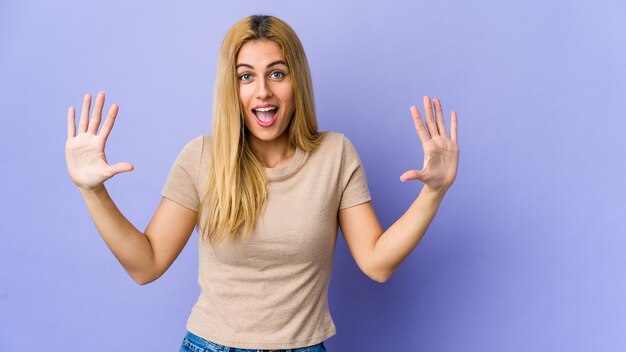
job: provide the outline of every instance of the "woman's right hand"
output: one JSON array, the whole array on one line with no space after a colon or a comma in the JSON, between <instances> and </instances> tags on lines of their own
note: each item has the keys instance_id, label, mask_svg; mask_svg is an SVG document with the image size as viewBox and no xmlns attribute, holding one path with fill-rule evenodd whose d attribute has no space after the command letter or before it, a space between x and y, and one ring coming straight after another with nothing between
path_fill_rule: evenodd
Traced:
<instances>
[{"instance_id":1,"label":"woman's right hand","mask_svg":"<svg viewBox=\"0 0 626 352\"><path fill-rule=\"evenodd\" d=\"M94 109L90 119L89 115L91 102L91 95L85 94L77 132L75 122L75 110L72 105L68 111L68 132L65 150L68 171L73 182L80 188L86 190L93 190L103 187L103 182L119 173L131 171L135 168L129 162L122 162L112 165L108 164L104 151L107 139L115 121L119 108L117 104L112 105L99 133L98 130L101 120L103 107L106 95L101 91L97 96Z\"/></svg>"}]
</instances>

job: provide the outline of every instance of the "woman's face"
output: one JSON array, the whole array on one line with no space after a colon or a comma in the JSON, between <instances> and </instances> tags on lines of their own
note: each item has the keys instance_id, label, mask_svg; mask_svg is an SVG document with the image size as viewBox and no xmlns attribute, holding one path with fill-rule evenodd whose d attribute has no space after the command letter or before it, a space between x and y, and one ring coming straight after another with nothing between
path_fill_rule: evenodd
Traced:
<instances>
[{"instance_id":1,"label":"woman's face","mask_svg":"<svg viewBox=\"0 0 626 352\"><path fill-rule=\"evenodd\" d=\"M292 117L294 110L293 91L291 78L288 66L279 45L272 41L266 40L256 40L245 43L239 51L236 62L236 68L239 81L239 90L245 125L251 133L253 146L262 148L267 143L285 143L289 140L286 131Z\"/></svg>"}]
</instances>

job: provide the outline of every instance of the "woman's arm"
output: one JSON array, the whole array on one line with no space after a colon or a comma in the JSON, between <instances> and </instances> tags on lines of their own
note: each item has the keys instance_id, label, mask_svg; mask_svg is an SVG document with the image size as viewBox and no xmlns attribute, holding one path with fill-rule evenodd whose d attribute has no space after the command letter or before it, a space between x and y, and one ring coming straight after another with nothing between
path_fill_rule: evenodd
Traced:
<instances>
[{"instance_id":1,"label":"woman's arm","mask_svg":"<svg viewBox=\"0 0 626 352\"><path fill-rule=\"evenodd\" d=\"M186 244L195 226L197 213L178 204L166 198L162 199L152 219L143 233L130 223L118 209L104 187L94 190L80 190L93 221L103 239L120 263L131 277L139 284L147 284L157 279L169 268Z\"/></svg>"},{"instance_id":2,"label":"woman's arm","mask_svg":"<svg viewBox=\"0 0 626 352\"><path fill-rule=\"evenodd\" d=\"M406 212L388 229L384 233L370 202L339 211L339 223L346 242L357 264L364 273L377 282L385 282L420 241L432 221L445 194L454 181L457 171L459 150L457 142L457 117L454 111L451 115L451 130L450 137L447 136L441 105L437 98L434 102L436 117L434 116L430 97L424 97L424 106L428 131L424 125L417 109L412 106L411 111L417 133L423 145L425 156L422 170L413 170L405 172L401 177L402 181L417 179L425 183L419 195Z\"/></svg>"},{"instance_id":3,"label":"woman's arm","mask_svg":"<svg viewBox=\"0 0 626 352\"><path fill-rule=\"evenodd\" d=\"M70 176L79 189L94 222L103 239L128 273L138 284L145 284L155 280L163 274L176 258L188 240L195 226L197 213L165 198L164 197L143 234L127 220L115 205L104 186L104 181L121 172L132 171L133 167L130 163L124 162L109 166L103 149L118 112L118 107L115 103L110 110L100 132L97 133L101 119L102 110L104 103L104 93L99 93L90 121L89 114L91 99L90 95L85 95L77 134L75 123L74 108L70 107L68 114L68 136L66 144L66 161Z\"/></svg>"}]
</instances>

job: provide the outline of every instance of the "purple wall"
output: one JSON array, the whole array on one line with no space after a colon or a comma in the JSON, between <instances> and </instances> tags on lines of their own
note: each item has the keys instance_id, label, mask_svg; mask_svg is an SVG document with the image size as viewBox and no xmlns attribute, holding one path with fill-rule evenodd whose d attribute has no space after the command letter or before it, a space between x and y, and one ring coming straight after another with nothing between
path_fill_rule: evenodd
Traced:
<instances>
[{"instance_id":1,"label":"purple wall","mask_svg":"<svg viewBox=\"0 0 626 352\"><path fill-rule=\"evenodd\" d=\"M238 19L253 13L275 14L290 23L303 40L312 68L321 129L341 131L352 140L364 161L376 211L386 227L405 211L421 185L397 181L402 171L421 165L421 149L407 109L426 94L441 97L446 111L453 107L459 112L461 159L459 175L426 237L389 282L379 286L359 272L343 241L339 242L329 298L338 333L326 343L331 351L617 351L626 349L626 246L624 166L626 143L626 4L622 1L472 1L390 2L274 1L264 6L241 1L211 2L134 2L60 1L0 1L0 158L3 162L0 175L0 352L24 349L118 351L138 348L155 351L177 351L190 309L198 295L196 235L163 278L148 286L137 286L125 273L97 233L79 195L66 173L64 157L66 107L80 104L83 93L108 92L108 103L120 103L120 114L108 146L109 161L132 161L137 169L107 182L110 192L125 215L143 230L160 199L160 190L173 160L186 141L209 130L217 51L225 31Z\"/></svg>"}]
</instances>

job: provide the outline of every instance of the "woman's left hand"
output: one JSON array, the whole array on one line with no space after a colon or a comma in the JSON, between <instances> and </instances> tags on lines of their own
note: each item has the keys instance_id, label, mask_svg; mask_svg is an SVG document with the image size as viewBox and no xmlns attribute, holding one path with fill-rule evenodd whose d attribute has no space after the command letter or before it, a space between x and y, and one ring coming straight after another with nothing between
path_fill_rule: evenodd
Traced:
<instances>
[{"instance_id":1,"label":"woman's left hand","mask_svg":"<svg viewBox=\"0 0 626 352\"><path fill-rule=\"evenodd\" d=\"M422 120L418 109L414 105L410 108L415 127L424 151L424 162L422 170L411 170L404 173L400 176L400 181L413 180L417 179L424 182L429 189L438 192L445 193L452 184L457 174L459 155L459 148L457 142L457 116L455 111L451 111L451 120L450 133L448 137L443 116L442 108L439 99L434 98L434 105L431 101L430 97L425 96L423 101L426 118L426 128Z\"/></svg>"}]
</instances>

